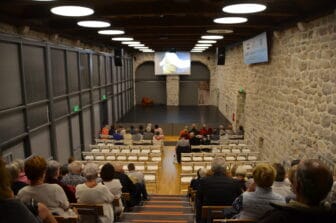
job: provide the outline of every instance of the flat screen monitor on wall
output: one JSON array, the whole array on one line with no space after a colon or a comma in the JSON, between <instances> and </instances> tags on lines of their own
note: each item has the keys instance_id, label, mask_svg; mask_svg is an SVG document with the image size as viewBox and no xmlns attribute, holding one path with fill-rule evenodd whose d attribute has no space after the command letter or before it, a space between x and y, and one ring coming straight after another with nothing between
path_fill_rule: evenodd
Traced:
<instances>
[{"instance_id":1,"label":"flat screen monitor on wall","mask_svg":"<svg viewBox=\"0 0 336 223\"><path fill-rule=\"evenodd\" d=\"M190 75L191 71L190 70L191 65L190 54L189 52L158 52L156 53L155 54L155 75Z\"/></svg>"},{"instance_id":2,"label":"flat screen monitor on wall","mask_svg":"<svg viewBox=\"0 0 336 223\"><path fill-rule=\"evenodd\" d=\"M247 64L252 64L259 63L268 62L269 58L268 57L268 44L266 31L250 39L243 42L244 63Z\"/></svg>"}]
</instances>

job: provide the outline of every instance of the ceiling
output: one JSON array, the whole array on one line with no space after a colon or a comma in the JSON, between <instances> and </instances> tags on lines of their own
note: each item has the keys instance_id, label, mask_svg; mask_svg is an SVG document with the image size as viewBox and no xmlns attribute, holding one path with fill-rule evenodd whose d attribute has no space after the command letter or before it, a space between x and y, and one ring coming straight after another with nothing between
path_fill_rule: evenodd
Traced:
<instances>
[{"instance_id":1,"label":"ceiling","mask_svg":"<svg viewBox=\"0 0 336 223\"><path fill-rule=\"evenodd\" d=\"M121 28L130 36L156 51L172 50L173 49L190 51L202 35L206 34L208 29L233 29L233 33L224 35L224 39L217 42L210 50L242 41L265 31L279 30L294 25L298 22L305 22L332 12L336 7L336 0L252 0L248 1L230 0L94 0L72 1L57 0L49 2L41 2L29 0L0 0L0 21L18 26L29 26L31 30L52 34L57 34L63 37L99 46L112 48L121 46L120 42L111 41L111 36L105 36L97 34L97 29L79 27L76 22L83 19L101 19L111 22L111 28ZM243 3L245 2L263 3L267 5L267 9L260 13L245 15L248 19L247 23L232 25L215 24L212 19L230 15L222 11L223 6L235 3ZM57 16L50 13L50 7L69 3L91 7L95 10L94 14L87 17L73 18Z\"/></svg>"}]
</instances>

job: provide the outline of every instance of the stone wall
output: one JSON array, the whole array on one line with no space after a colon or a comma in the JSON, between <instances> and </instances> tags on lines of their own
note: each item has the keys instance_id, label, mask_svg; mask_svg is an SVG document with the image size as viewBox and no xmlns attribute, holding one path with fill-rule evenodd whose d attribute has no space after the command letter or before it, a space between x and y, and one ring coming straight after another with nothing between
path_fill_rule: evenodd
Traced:
<instances>
[{"instance_id":1,"label":"stone wall","mask_svg":"<svg viewBox=\"0 0 336 223\"><path fill-rule=\"evenodd\" d=\"M212 91L219 91L219 109L225 116L231 120L232 115L237 109L237 96L240 89L246 91L245 117L244 126L247 140L261 152L263 159L274 161L292 160L293 158L316 157L319 153L332 158L336 153L336 15L334 14L304 24L304 30L294 27L278 32L273 36L270 51L270 62L264 64L248 65L244 64L242 44L227 50L225 66L218 66L212 80Z\"/></svg>"}]
</instances>

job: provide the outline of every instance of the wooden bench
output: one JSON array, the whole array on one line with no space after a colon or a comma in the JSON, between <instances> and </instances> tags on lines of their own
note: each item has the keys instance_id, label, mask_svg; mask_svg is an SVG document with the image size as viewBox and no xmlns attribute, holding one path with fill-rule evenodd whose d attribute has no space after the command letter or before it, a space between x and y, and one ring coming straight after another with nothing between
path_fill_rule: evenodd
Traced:
<instances>
[{"instance_id":1,"label":"wooden bench","mask_svg":"<svg viewBox=\"0 0 336 223\"><path fill-rule=\"evenodd\" d=\"M223 211L224 209L228 208L232 208L232 206L227 206L214 205L210 206L202 206L202 210L201 215L202 222L212 223L212 219L222 219L225 217Z\"/></svg>"},{"instance_id":2,"label":"wooden bench","mask_svg":"<svg viewBox=\"0 0 336 223\"><path fill-rule=\"evenodd\" d=\"M103 204L97 204L71 203L70 206L76 208L78 213L81 217L80 218L83 216L92 217L96 223L99 223L99 218L100 216L104 216Z\"/></svg>"},{"instance_id":3,"label":"wooden bench","mask_svg":"<svg viewBox=\"0 0 336 223\"><path fill-rule=\"evenodd\" d=\"M77 217L73 217L65 218L61 216L55 216L54 214L54 217L58 223L77 223L79 222L79 218Z\"/></svg>"}]
</instances>

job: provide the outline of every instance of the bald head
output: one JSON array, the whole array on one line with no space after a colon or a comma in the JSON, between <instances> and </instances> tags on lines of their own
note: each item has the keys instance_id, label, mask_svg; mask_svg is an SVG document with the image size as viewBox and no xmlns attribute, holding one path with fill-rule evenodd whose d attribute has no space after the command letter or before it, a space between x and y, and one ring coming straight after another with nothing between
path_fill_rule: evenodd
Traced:
<instances>
[{"instance_id":1,"label":"bald head","mask_svg":"<svg viewBox=\"0 0 336 223\"><path fill-rule=\"evenodd\" d=\"M333 179L332 174L327 168L327 167L322 164L317 160L303 160L298 165L294 179L294 184L295 192L297 195L299 201L308 205L313 206L319 205L320 202L326 197L330 190L333 183Z\"/></svg>"}]
</instances>

